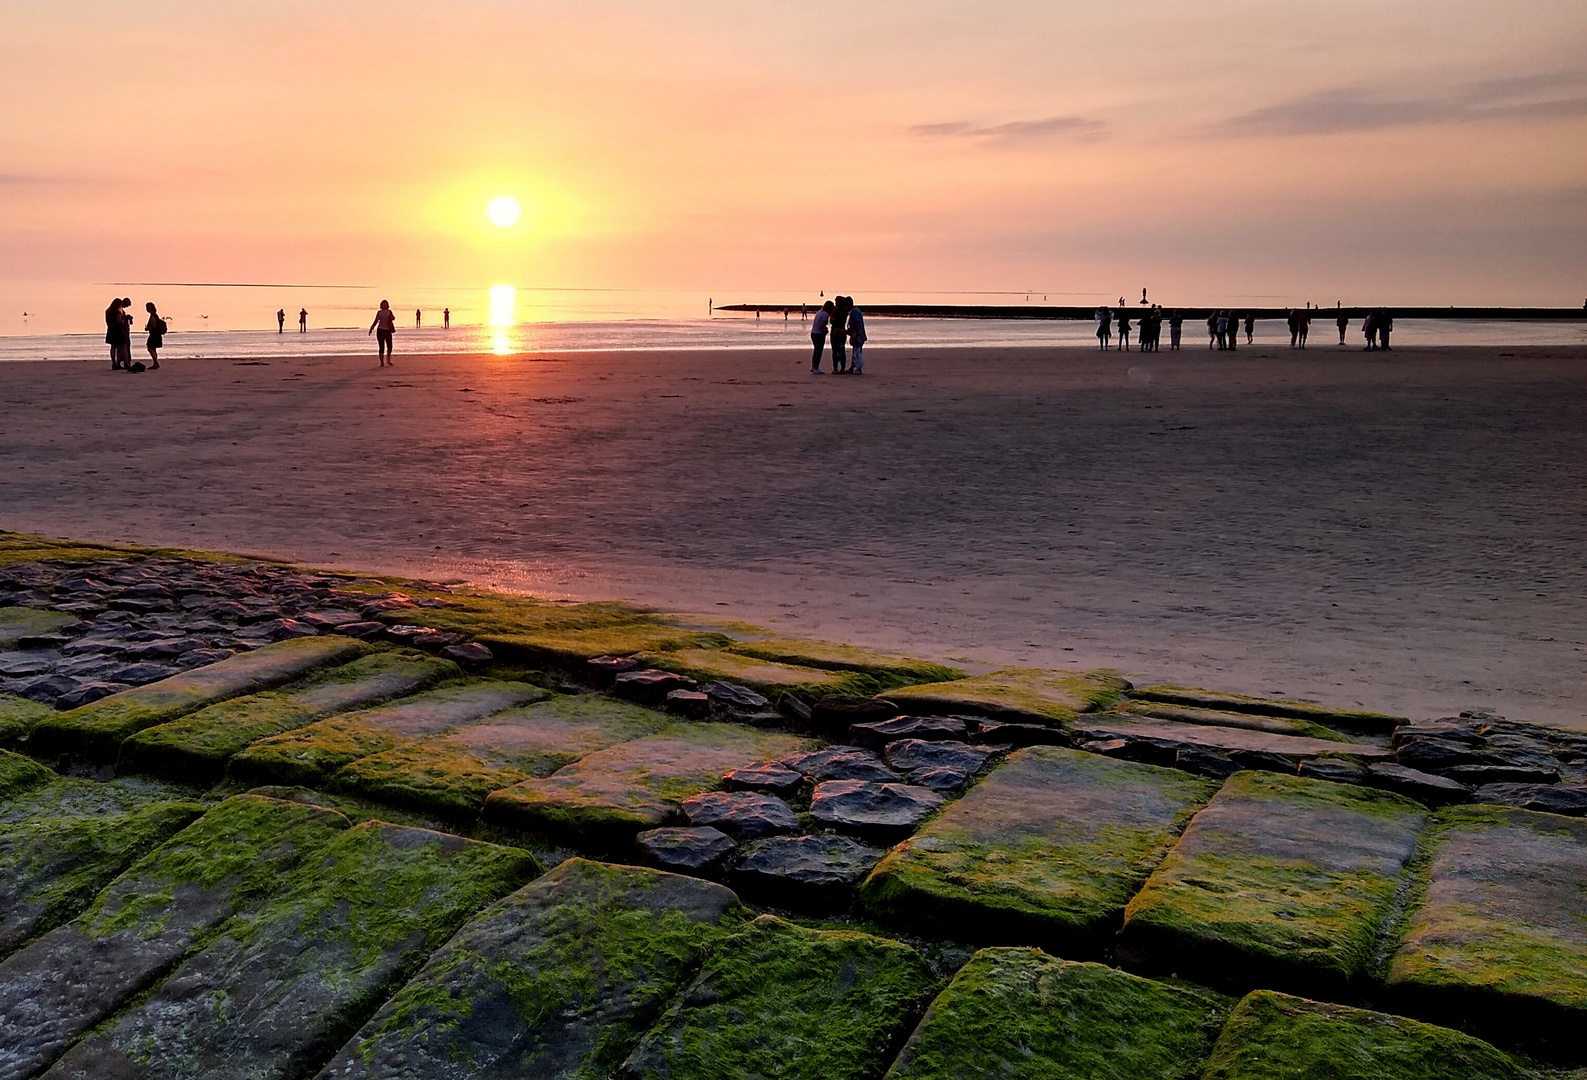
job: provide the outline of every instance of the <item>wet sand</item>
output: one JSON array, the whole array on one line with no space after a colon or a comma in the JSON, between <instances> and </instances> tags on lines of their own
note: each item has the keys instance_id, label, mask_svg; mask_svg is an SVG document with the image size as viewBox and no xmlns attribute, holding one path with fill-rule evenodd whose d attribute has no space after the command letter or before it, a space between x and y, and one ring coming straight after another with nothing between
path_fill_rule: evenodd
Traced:
<instances>
[{"instance_id":1,"label":"wet sand","mask_svg":"<svg viewBox=\"0 0 1587 1080\"><path fill-rule=\"evenodd\" d=\"M766 352L569 354L546 358L399 357L393 370L346 358L258 363L178 361L137 377L89 364L0 364L0 527L55 535L235 550L584 598L614 597L980 665L1115 666L1137 681L1174 681L1432 715L1484 707L1518 718L1587 727L1587 352L1579 348L1400 348L1388 357L1317 343L1305 353L1260 346L1233 353L1100 354L1086 349L871 349L864 378L811 377L805 355Z\"/></svg>"}]
</instances>

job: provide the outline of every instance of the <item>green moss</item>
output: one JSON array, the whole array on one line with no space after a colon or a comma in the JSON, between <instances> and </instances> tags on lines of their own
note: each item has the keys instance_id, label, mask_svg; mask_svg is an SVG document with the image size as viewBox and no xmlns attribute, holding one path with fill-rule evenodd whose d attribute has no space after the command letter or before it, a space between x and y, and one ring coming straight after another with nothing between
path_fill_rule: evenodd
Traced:
<instances>
[{"instance_id":1,"label":"green moss","mask_svg":"<svg viewBox=\"0 0 1587 1080\"><path fill-rule=\"evenodd\" d=\"M1080 715L1112 707L1130 684L1109 671L1069 672L1027 668L1010 668L962 680L905 687L887 692L887 698L908 711L936 714L967 712L1063 727Z\"/></svg>"},{"instance_id":2,"label":"green moss","mask_svg":"<svg viewBox=\"0 0 1587 1080\"><path fill-rule=\"evenodd\" d=\"M97 892L132 863L204 812L204 807L194 802L161 802L114 814L92 817L75 816L24 822L0 832L0 955L70 919L88 907Z\"/></svg>"},{"instance_id":3,"label":"green moss","mask_svg":"<svg viewBox=\"0 0 1587 1080\"><path fill-rule=\"evenodd\" d=\"M1204 1080L1524 1080L1532 1074L1492 1046L1464 1034L1383 1013L1325 1004L1261 990L1249 995L1238 1004L1215 1048Z\"/></svg>"},{"instance_id":4,"label":"green moss","mask_svg":"<svg viewBox=\"0 0 1587 1080\"><path fill-rule=\"evenodd\" d=\"M349 660L368 652L370 647L353 639L331 636L288 639L141 687L114 694L87 705L46 718L35 727L29 745L30 752L48 759L63 757L98 762L114 761L121 742L135 733L223 700L280 686L293 681L318 668Z\"/></svg>"},{"instance_id":5,"label":"green moss","mask_svg":"<svg viewBox=\"0 0 1587 1080\"><path fill-rule=\"evenodd\" d=\"M950 805L912 837L893 848L860 887L865 909L880 919L933 933L990 944L1037 945L1054 952L1082 958L1106 955L1129 900L1158 864L1192 815L1216 791L1216 784L1181 772L1046 746L1018 751L963 798Z\"/></svg>"},{"instance_id":6,"label":"green moss","mask_svg":"<svg viewBox=\"0 0 1587 1080\"><path fill-rule=\"evenodd\" d=\"M1338 709L1307 702L1264 697L1163 684L1131 690L1130 696L1135 699L1226 711L1301 719L1369 733L1388 734L1407 720L1403 717L1357 709Z\"/></svg>"},{"instance_id":7,"label":"green moss","mask_svg":"<svg viewBox=\"0 0 1587 1080\"><path fill-rule=\"evenodd\" d=\"M1234 1002L1213 993L1150 981L1092 963L1075 963L1052 958L1034 949L1000 948L979 951L934 1001L887 1075L888 1080L1141 1080L1191 1080L1198 1078Z\"/></svg>"},{"instance_id":8,"label":"green moss","mask_svg":"<svg viewBox=\"0 0 1587 1080\"><path fill-rule=\"evenodd\" d=\"M117 814L139 809L154 803L190 800L194 795L190 789L160 781L132 777L100 782L83 778L56 776L14 794L8 801L0 802L0 830L15 825L71 817L90 817Z\"/></svg>"},{"instance_id":9,"label":"green moss","mask_svg":"<svg viewBox=\"0 0 1587 1080\"><path fill-rule=\"evenodd\" d=\"M11 695L0 694L0 745L15 746L27 737L38 723L55 713L48 705Z\"/></svg>"},{"instance_id":10,"label":"green moss","mask_svg":"<svg viewBox=\"0 0 1587 1080\"><path fill-rule=\"evenodd\" d=\"M406 1080L463 1075L553 1076L591 1080L608 1077L697 970L708 950L744 918L734 895L721 886L655 871L572 859L468 923L381 1011L325 1070L330 1076Z\"/></svg>"},{"instance_id":11,"label":"green moss","mask_svg":"<svg viewBox=\"0 0 1587 1080\"><path fill-rule=\"evenodd\" d=\"M13 649L21 638L52 633L79 621L77 616L62 612L24 607L0 607L0 649Z\"/></svg>"},{"instance_id":12,"label":"green moss","mask_svg":"<svg viewBox=\"0 0 1587 1080\"><path fill-rule=\"evenodd\" d=\"M886 1064L890 1046L935 988L936 981L924 959L908 945L862 933L805 929L767 915L722 943L682 999L632 1053L617 1074L625 1080L665 1077L669 1080L741 1080L772 1076L795 1080L859 1080L877 1075Z\"/></svg>"},{"instance_id":13,"label":"green moss","mask_svg":"<svg viewBox=\"0 0 1587 1080\"><path fill-rule=\"evenodd\" d=\"M689 676L702 682L723 681L743 685L769 697L788 692L811 700L830 694L865 696L878 692L880 685L871 675L856 672L800 667L722 650L702 649L681 649L670 652L640 654L638 659L648 666Z\"/></svg>"},{"instance_id":14,"label":"green moss","mask_svg":"<svg viewBox=\"0 0 1587 1080\"><path fill-rule=\"evenodd\" d=\"M99 895L80 921L83 934L97 938L123 930L150 932L168 918L179 890L195 889L210 892L224 887L228 895L226 910L240 910L279 888L282 874L319 849L350 824L342 814L325 808L243 794L225 800L133 865L118 881Z\"/></svg>"},{"instance_id":15,"label":"green moss","mask_svg":"<svg viewBox=\"0 0 1587 1080\"><path fill-rule=\"evenodd\" d=\"M1263 986L1330 995L1362 993L1376 980L1375 958L1428 813L1418 804L1385 792L1271 773L1242 773L1232 777L1192 824L1128 907L1118 953L1127 965L1150 971L1173 972L1213 985L1246 989Z\"/></svg>"},{"instance_id":16,"label":"green moss","mask_svg":"<svg viewBox=\"0 0 1587 1080\"><path fill-rule=\"evenodd\" d=\"M966 678L966 672L934 662L882 653L841 643L784 639L770 639L736 643L728 647L728 651L751 657L810 668L857 672L871 677L883 689L917 683L934 683Z\"/></svg>"},{"instance_id":17,"label":"green moss","mask_svg":"<svg viewBox=\"0 0 1587 1080\"><path fill-rule=\"evenodd\" d=\"M0 565L39 561L59 563L82 563L146 557L179 558L210 562L247 562L260 560L225 554L177 548L164 548L122 544L92 544L0 531Z\"/></svg>"},{"instance_id":18,"label":"green moss","mask_svg":"<svg viewBox=\"0 0 1587 1080\"><path fill-rule=\"evenodd\" d=\"M470 820L478 815L488 793L529 778L547 776L584 755L617 743L656 733L669 722L662 714L598 695L561 696L521 709L497 714L447 734L416 741L350 763L332 778L335 786L384 803L413 808L448 818Z\"/></svg>"},{"instance_id":19,"label":"green moss","mask_svg":"<svg viewBox=\"0 0 1587 1080\"><path fill-rule=\"evenodd\" d=\"M0 805L8 804L16 796L30 789L35 788L56 778L56 773L24 756L0 750Z\"/></svg>"},{"instance_id":20,"label":"green moss","mask_svg":"<svg viewBox=\"0 0 1587 1080\"><path fill-rule=\"evenodd\" d=\"M731 724L679 722L658 733L591 753L544 779L530 779L490 794L484 807L487 819L503 826L523 830L591 852L624 850L638 831L659 826L676 815L682 799L717 786L724 774L732 769L794 753L811 745L804 740Z\"/></svg>"},{"instance_id":21,"label":"green moss","mask_svg":"<svg viewBox=\"0 0 1587 1080\"><path fill-rule=\"evenodd\" d=\"M1118 706L1117 712L1133 717L1140 717L1207 726L1230 727L1299 737L1346 742L1350 741L1347 737L1332 729L1310 720L1202 708L1145 701L1125 701Z\"/></svg>"},{"instance_id":22,"label":"green moss","mask_svg":"<svg viewBox=\"0 0 1587 1080\"><path fill-rule=\"evenodd\" d=\"M478 639L499 655L529 663L549 665L582 673L583 665L592 658L607 655L628 655L653 651L703 648L724 645L729 639L719 634L680 629L666 624L646 622L577 630L482 635Z\"/></svg>"},{"instance_id":23,"label":"green moss","mask_svg":"<svg viewBox=\"0 0 1587 1080\"><path fill-rule=\"evenodd\" d=\"M221 702L176 720L147 728L127 738L121 746L117 770L169 777L198 785L218 781L230 758L257 740L300 728L333 713L377 703L461 674L454 664L409 649L372 654L310 677L293 689L265 692Z\"/></svg>"}]
</instances>

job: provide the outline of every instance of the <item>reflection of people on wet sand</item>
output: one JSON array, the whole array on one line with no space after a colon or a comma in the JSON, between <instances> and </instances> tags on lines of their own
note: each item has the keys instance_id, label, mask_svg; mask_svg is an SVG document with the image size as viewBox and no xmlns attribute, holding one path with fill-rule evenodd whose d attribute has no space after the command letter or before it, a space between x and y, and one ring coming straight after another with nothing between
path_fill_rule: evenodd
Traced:
<instances>
[{"instance_id":1,"label":"reflection of people on wet sand","mask_svg":"<svg viewBox=\"0 0 1587 1080\"><path fill-rule=\"evenodd\" d=\"M381 367L393 364L391 359L395 322L395 314L390 308L388 301L382 300L370 328L369 332L376 335Z\"/></svg>"},{"instance_id":2,"label":"reflection of people on wet sand","mask_svg":"<svg viewBox=\"0 0 1587 1080\"><path fill-rule=\"evenodd\" d=\"M306 333L308 314L305 307L300 310L298 319L299 329L300 333Z\"/></svg>"},{"instance_id":3,"label":"reflection of people on wet sand","mask_svg":"<svg viewBox=\"0 0 1587 1080\"><path fill-rule=\"evenodd\" d=\"M284 325L286 314L283 307L282 309L278 309L277 315L278 325L278 334L284 333Z\"/></svg>"},{"instance_id":4,"label":"reflection of people on wet sand","mask_svg":"<svg viewBox=\"0 0 1587 1080\"><path fill-rule=\"evenodd\" d=\"M155 303L151 301L146 303L146 310L148 317L145 328L148 337L146 346L151 358L150 370L157 370L160 366L157 353L158 349L163 347L163 338L168 329L166 321L158 314Z\"/></svg>"}]
</instances>

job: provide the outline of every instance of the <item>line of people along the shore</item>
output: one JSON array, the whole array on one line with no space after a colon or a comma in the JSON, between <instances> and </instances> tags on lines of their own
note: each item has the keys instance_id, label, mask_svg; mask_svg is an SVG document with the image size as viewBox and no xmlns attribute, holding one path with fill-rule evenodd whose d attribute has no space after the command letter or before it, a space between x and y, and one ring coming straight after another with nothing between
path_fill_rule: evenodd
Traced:
<instances>
[{"instance_id":1,"label":"line of people along the shore","mask_svg":"<svg viewBox=\"0 0 1587 1080\"><path fill-rule=\"evenodd\" d=\"M1159 352L1162 326L1166 322L1169 328L1171 352L1181 349L1184 316L1176 309L1165 314L1160 305L1153 304L1139 315L1132 327L1131 312L1121 300L1119 310L1104 305L1096 311L1098 348L1129 351L1132 329L1136 334L1138 352ZM1254 343L1256 316L1248 312L1243 315L1231 310L1212 310L1206 320L1209 349L1233 350L1239 347L1238 337L1243 328L1247 347ZM1366 351L1389 350L1394 319L1386 310L1373 310L1363 318L1362 329ZM1307 307L1302 309L1287 308L1286 321L1291 348L1305 349L1313 316L1322 315L1322 309ZM1340 306L1335 312L1339 346L1345 346L1350 317Z\"/></svg>"}]
</instances>

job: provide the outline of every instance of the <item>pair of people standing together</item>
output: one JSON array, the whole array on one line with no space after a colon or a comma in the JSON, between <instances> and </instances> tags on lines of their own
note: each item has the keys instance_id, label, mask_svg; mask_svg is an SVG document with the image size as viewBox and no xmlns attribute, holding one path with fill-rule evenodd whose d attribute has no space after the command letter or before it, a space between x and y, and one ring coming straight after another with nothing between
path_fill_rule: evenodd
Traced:
<instances>
[{"instance_id":1,"label":"pair of people standing together","mask_svg":"<svg viewBox=\"0 0 1587 1080\"><path fill-rule=\"evenodd\" d=\"M133 372L146 370L145 365L133 361L131 351L131 337L133 317L126 309L132 305L131 298L115 298L105 311L106 333L105 341L111 350L112 369ZM146 303L145 307L148 317L145 327L148 337L146 345L151 361L147 370L159 369L158 351L163 345L163 339L168 329L166 321L159 315L153 301Z\"/></svg>"},{"instance_id":2,"label":"pair of people standing together","mask_svg":"<svg viewBox=\"0 0 1587 1080\"><path fill-rule=\"evenodd\" d=\"M811 335L813 346L812 373L820 373L823 350L829 335L831 339L833 373L863 374L866 335L863 314L855 305L851 297L839 296L832 300L826 301L817 313L812 324ZM845 357L845 340L849 344L852 363Z\"/></svg>"}]
</instances>

